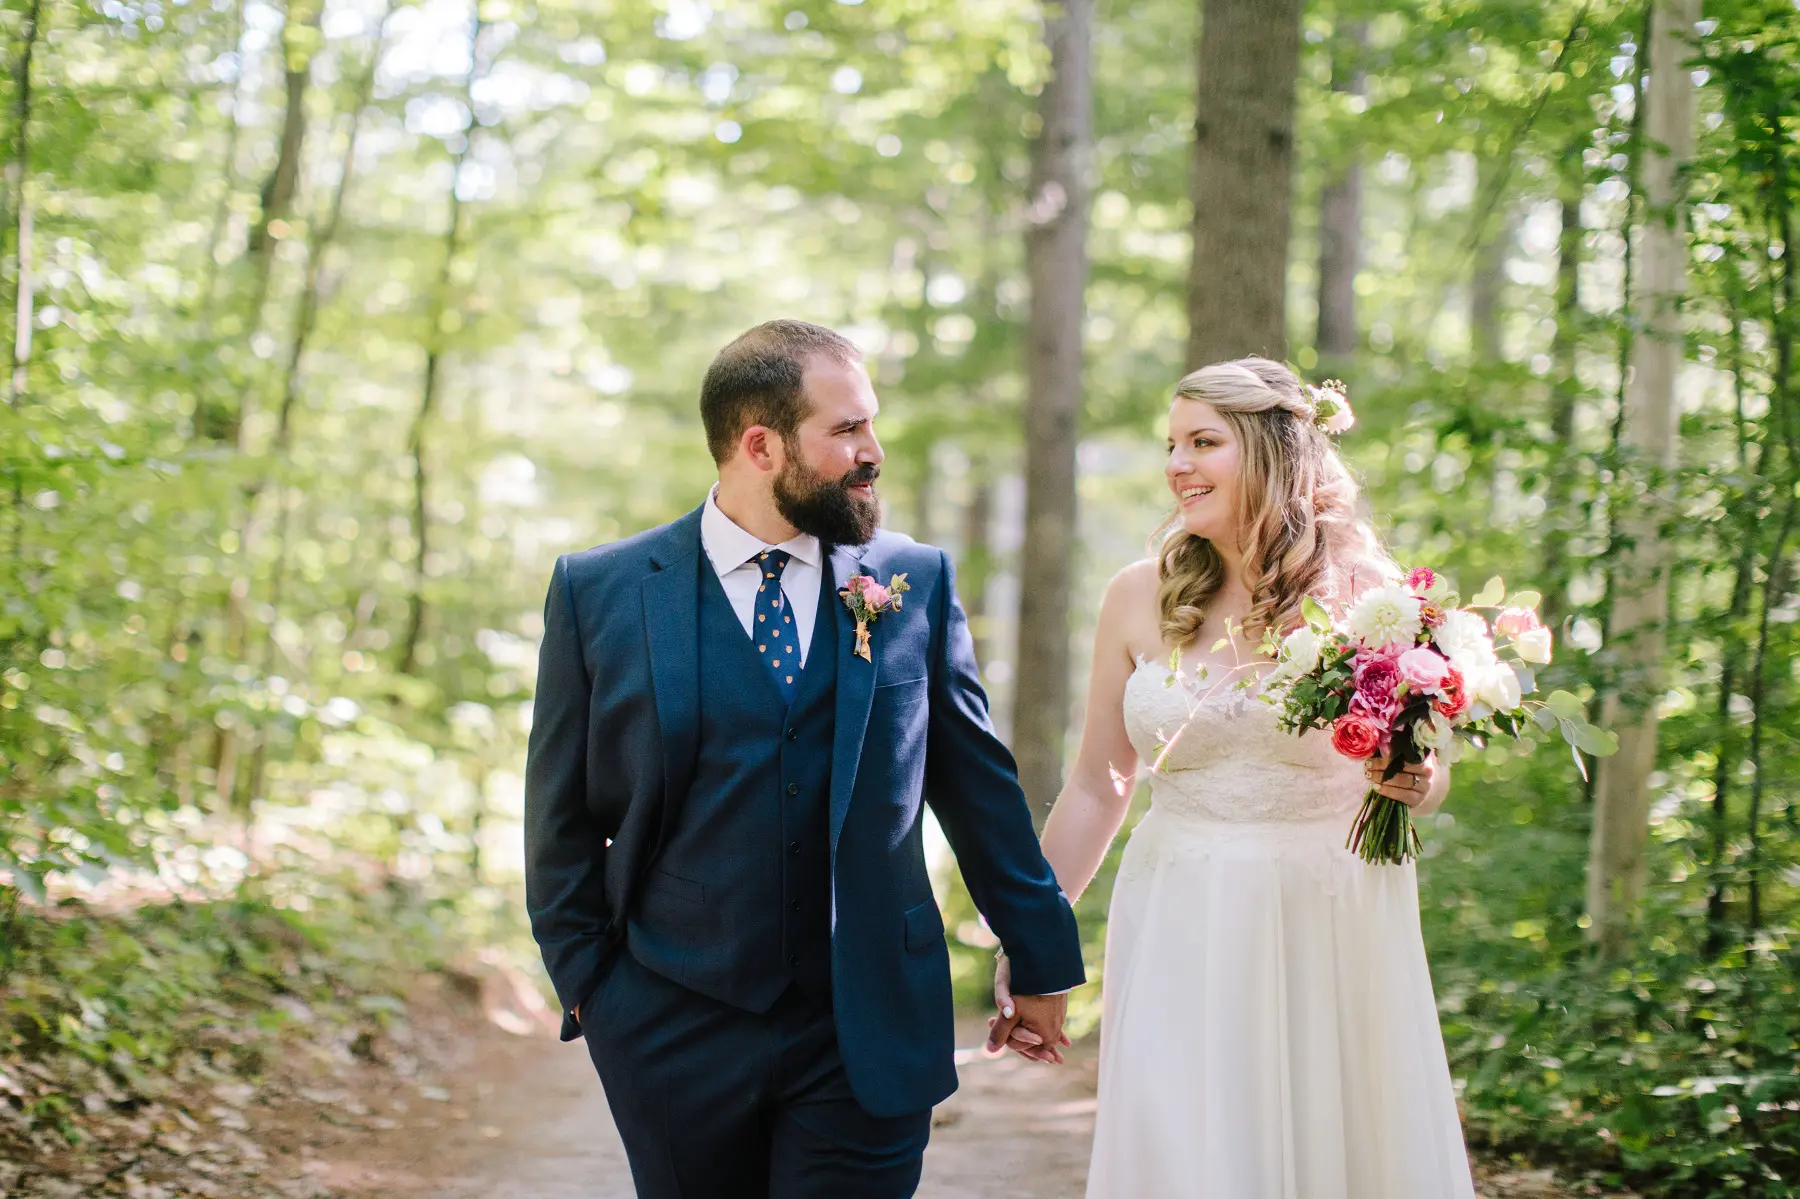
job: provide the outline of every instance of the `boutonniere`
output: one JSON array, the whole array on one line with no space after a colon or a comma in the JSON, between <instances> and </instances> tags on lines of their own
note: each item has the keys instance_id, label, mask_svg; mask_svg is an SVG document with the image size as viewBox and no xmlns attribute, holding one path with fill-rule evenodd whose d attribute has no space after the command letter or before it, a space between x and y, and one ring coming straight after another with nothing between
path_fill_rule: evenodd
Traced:
<instances>
[{"instance_id":1,"label":"boutonniere","mask_svg":"<svg viewBox=\"0 0 1800 1199\"><path fill-rule=\"evenodd\" d=\"M868 626L881 613L902 608L902 595L910 588L906 581L906 574L894 574L885 587L869 575L857 575L850 578L847 585L839 594L856 622L856 642L854 654L872 663Z\"/></svg>"}]
</instances>

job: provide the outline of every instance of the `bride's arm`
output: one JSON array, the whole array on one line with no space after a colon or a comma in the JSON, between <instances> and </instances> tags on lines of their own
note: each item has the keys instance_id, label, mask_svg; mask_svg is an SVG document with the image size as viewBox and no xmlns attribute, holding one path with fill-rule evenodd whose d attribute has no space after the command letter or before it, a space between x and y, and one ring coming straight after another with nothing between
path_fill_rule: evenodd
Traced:
<instances>
[{"instance_id":1,"label":"bride's arm","mask_svg":"<svg viewBox=\"0 0 1800 1199\"><path fill-rule=\"evenodd\" d=\"M1123 702L1126 683L1135 667L1130 648L1129 630L1144 626L1143 612L1154 611L1156 584L1155 563L1144 560L1121 571L1108 586L1098 617L1084 725L1077 760L1050 814L1042 836L1042 849L1063 890L1073 903L1092 880L1129 808L1138 762L1124 723Z\"/></svg>"}]
</instances>

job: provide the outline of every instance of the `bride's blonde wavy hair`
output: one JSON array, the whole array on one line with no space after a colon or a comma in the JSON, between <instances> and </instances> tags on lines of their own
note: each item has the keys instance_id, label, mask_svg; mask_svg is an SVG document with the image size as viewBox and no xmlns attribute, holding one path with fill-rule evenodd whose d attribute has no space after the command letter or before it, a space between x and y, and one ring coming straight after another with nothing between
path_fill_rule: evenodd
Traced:
<instances>
[{"instance_id":1,"label":"bride's blonde wavy hair","mask_svg":"<svg viewBox=\"0 0 1800 1199\"><path fill-rule=\"evenodd\" d=\"M1360 566L1384 573L1392 569L1369 524L1357 515L1359 489L1327 435L1315 425L1315 406L1305 387L1289 368L1265 358L1250 357L1203 367L1180 379L1173 396L1207 402L1223 417L1240 444L1237 524L1243 538L1242 563L1253 600L1245 631L1257 637L1265 628L1283 632L1299 623L1302 598L1309 595L1329 599L1346 597ZM1183 649L1198 637L1207 605L1225 582L1225 563L1212 542L1184 530L1179 506L1152 537L1152 552L1158 561L1160 622L1165 644Z\"/></svg>"}]
</instances>

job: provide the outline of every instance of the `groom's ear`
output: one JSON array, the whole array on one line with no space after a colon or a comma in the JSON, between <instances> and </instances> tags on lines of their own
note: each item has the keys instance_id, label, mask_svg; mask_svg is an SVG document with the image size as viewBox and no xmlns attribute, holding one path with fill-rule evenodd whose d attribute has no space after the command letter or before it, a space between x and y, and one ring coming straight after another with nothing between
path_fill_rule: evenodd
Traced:
<instances>
[{"instance_id":1,"label":"groom's ear","mask_svg":"<svg viewBox=\"0 0 1800 1199\"><path fill-rule=\"evenodd\" d=\"M784 449L780 435L765 425L751 425L745 429L739 438L738 445L739 454L757 469L766 472L778 471L782 467Z\"/></svg>"}]
</instances>

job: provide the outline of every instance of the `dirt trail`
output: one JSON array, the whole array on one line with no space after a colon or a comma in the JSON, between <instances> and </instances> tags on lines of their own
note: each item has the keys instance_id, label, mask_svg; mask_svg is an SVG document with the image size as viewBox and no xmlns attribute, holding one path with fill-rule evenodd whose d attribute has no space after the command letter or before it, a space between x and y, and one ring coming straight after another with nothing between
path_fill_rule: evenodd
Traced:
<instances>
[{"instance_id":1,"label":"dirt trail","mask_svg":"<svg viewBox=\"0 0 1800 1199\"><path fill-rule=\"evenodd\" d=\"M451 1003L415 1024L414 1046L422 1069L404 1084L391 1072L370 1066L349 1088L358 1098L321 1128L316 1124L299 1138L305 1173L323 1191L347 1199L632 1199L629 1171L597 1080L580 1045L563 1045L546 1036L511 1035ZM1083 1192L1095 1107L1096 1054L1092 1044L1083 1044L1061 1069L965 1051L959 1054L961 1090L936 1111L920 1199L1079 1199ZM1546 1174L1489 1171L1482 1171L1482 1199L1571 1199L1580 1192L1556 1188ZM979 1021L968 1021L960 1029L959 1044L977 1046L985 1029Z\"/></svg>"},{"instance_id":2,"label":"dirt trail","mask_svg":"<svg viewBox=\"0 0 1800 1199\"><path fill-rule=\"evenodd\" d=\"M628 1168L597 1080L581 1046L482 1029L412 1086L362 1098L363 1115L349 1113L334 1135L313 1138L306 1172L346 1199L429 1195L441 1199L632 1199ZM965 1052L960 1092L937 1110L920 1199L980 1199L1008 1195L1080 1199L1094 1109L1091 1054L1081 1055L1061 1070ZM985 1027L977 1022L964 1029L962 1040L973 1046Z\"/></svg>"}]
</instances>

